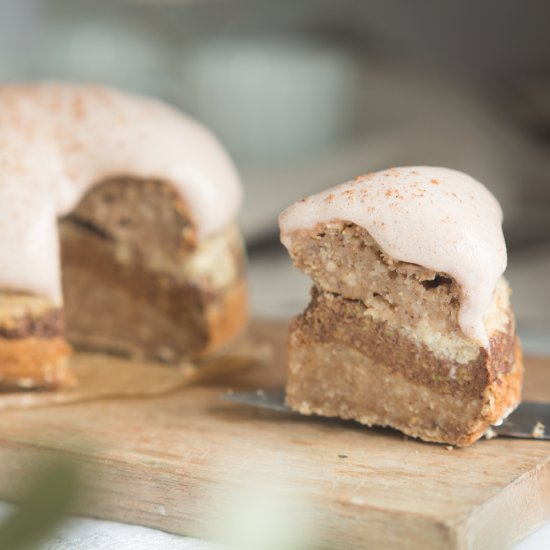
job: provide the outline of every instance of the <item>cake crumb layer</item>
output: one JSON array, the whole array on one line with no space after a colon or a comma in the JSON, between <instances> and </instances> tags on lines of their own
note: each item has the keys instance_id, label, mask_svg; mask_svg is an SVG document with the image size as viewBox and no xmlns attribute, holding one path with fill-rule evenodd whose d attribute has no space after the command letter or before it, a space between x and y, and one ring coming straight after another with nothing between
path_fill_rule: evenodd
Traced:
<instances>
[{"instance_id":1,"label":"cake crumb layer","mask_svg":"<svg viewBox=\"0 0 550 550\"><path fill-rule=\"evenodd\" d=\"M291 408L305 414L315 414L352 419L364 424L394 427L407 434L425 440L466 447L482 436L488 427L496 423L519 404L523 371L520 345L515 333L512 313L506 332L497 331L491 335L491 352L482 351L472 364L462 365L436 357L429 348L410 339L394 327L368 317L366 306L360 301L346 299L334 294L320 291L314 287L310 304L303 314L295 318L290 327L287 402Z\"/></svg>"}]
</instances>

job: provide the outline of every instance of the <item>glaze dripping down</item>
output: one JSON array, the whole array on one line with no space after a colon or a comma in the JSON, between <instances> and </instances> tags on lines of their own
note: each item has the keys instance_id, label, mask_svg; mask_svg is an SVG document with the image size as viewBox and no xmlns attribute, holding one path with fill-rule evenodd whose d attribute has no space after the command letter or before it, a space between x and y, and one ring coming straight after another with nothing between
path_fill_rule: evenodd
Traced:
<instances>
[{"instance_id":1,"label":"glaze dripping down","mask_svg":"<svg viewBox=\"0 0 550 550\"><path fill-rule=\"evenodd\" d=\"M452 277L461 288L459 323L462 331L469 338L488 348L489 342L484 323L484 317L493 295L498 280L506 268L507 259L506 248L502 231L502 211L495 197L480 183L466 174L445 168L433 167L399 167L365 175L297 202L280 214L281 241L290 252L294 230L314 229L317 225L339 220L355 223L367 230L386 254L398 260L416 264Z\"/></svg>"}]
</instances>

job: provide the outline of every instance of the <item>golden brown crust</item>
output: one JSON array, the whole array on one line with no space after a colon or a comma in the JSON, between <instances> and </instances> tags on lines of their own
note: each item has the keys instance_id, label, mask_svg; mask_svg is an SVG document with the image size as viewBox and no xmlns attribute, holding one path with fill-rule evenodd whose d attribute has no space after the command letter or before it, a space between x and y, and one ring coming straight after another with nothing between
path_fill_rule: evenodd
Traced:
<instances>
[{"instance_id":1,"label":"golden brown crust","mask_svg":"<svg viewBox=\"0 0 550 550\"><path fill-rule=\"evenodd\" d=\"M55 389L72 385L75 381L68 367L68 358L71 352L63 337L63 311L46 299L28 294L3 291L0 296L0 390Z\"/></svg>"},{"instance_id":2,"label":"golden brown crust","mask_svg":"<svg viewBox=\"0 0 550 550\"><path fill-rule=\"evenodd\" d=\"M249 319L248 286L245 279L242 276L239 281L221 297L217 303L207 312L209 340L208 346L199 354L202 356L209 354L225 346L234 340L245 331Z\"/></svg>"},{"instance_id":3,"label":"golden brown crust","mask_svg":"<svg viewBox=\"0 0 550 550\"><path fill-rule=\"evenodd\" d=\"M458 438L455 444L461 447L469 446L485 434L489 427L497 423L513 411L521 401L521 394L524 370L522 350L519 338L514 339L514 353L512 367L506 374L497 376L492 383L484 390L483 406L479 422L471 431ZM491 371L499 360L499 354L495 352L490 359L488 367Z\"/></svg>"},{"instance_id":4,"label":"golden brown crust","mask_svg":"<svg viewBox=\"0 0 550 550\"><path fill-rule=\"evenodd\" d=\"M68 366L68 359L72 351L62 337L46 338L28 337L16 339L6 339L0 338L0 385L2 390L16 389L20 390L37 389L56 389L70 386L75 383L75 379Z\"/></svg>"}]
</instances>

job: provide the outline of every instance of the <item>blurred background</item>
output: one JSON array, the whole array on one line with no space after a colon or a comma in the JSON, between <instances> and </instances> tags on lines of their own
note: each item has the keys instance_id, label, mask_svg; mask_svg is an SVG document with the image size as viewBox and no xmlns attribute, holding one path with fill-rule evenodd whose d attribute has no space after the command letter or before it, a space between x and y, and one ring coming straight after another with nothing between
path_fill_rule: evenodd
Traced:
<instances>
[{"instance_id":1,"label":"blurred background","mask_svg":"<svg viewBox=\"0 0 550 550\"><path fill-rule=\"evenodd\" d=\"M527 349L536 353L550 350L550 3L537 0L512 1L496 0L451 2L394 0L390 3L372 0L109 0L0 0L0 80L61 79L96 81L163 98L198 118L218 135L232 155L243 177L246 199L241 219L250 251L254 310L260 314L286 316L301 309L308 299L309 282L294 270L278 241L276 219L278 212L295 199L365 172L395 165L416 164L442 165L466 171L486 184L499 197L505 212L505 229L509 250L509 270L520 327Z\"/></svg>"}]
</instances>

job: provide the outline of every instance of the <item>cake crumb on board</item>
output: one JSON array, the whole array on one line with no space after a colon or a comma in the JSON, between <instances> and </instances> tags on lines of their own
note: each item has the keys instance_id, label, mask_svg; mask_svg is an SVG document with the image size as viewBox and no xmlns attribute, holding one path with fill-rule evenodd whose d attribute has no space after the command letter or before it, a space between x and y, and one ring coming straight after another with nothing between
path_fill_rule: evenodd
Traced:
<instances>
[{"instance_id":1,"label":"cake crumb on board","mask_svg":"<svg viewBox=\"0 0 550 550\"><path fill-rule=\"evenodd\" d=\"M545 426L542 422L538 421L535 425L532 431L532 436L535 438L539 439L544 438L545 432Z\"/></svg>"}]
</instances>

